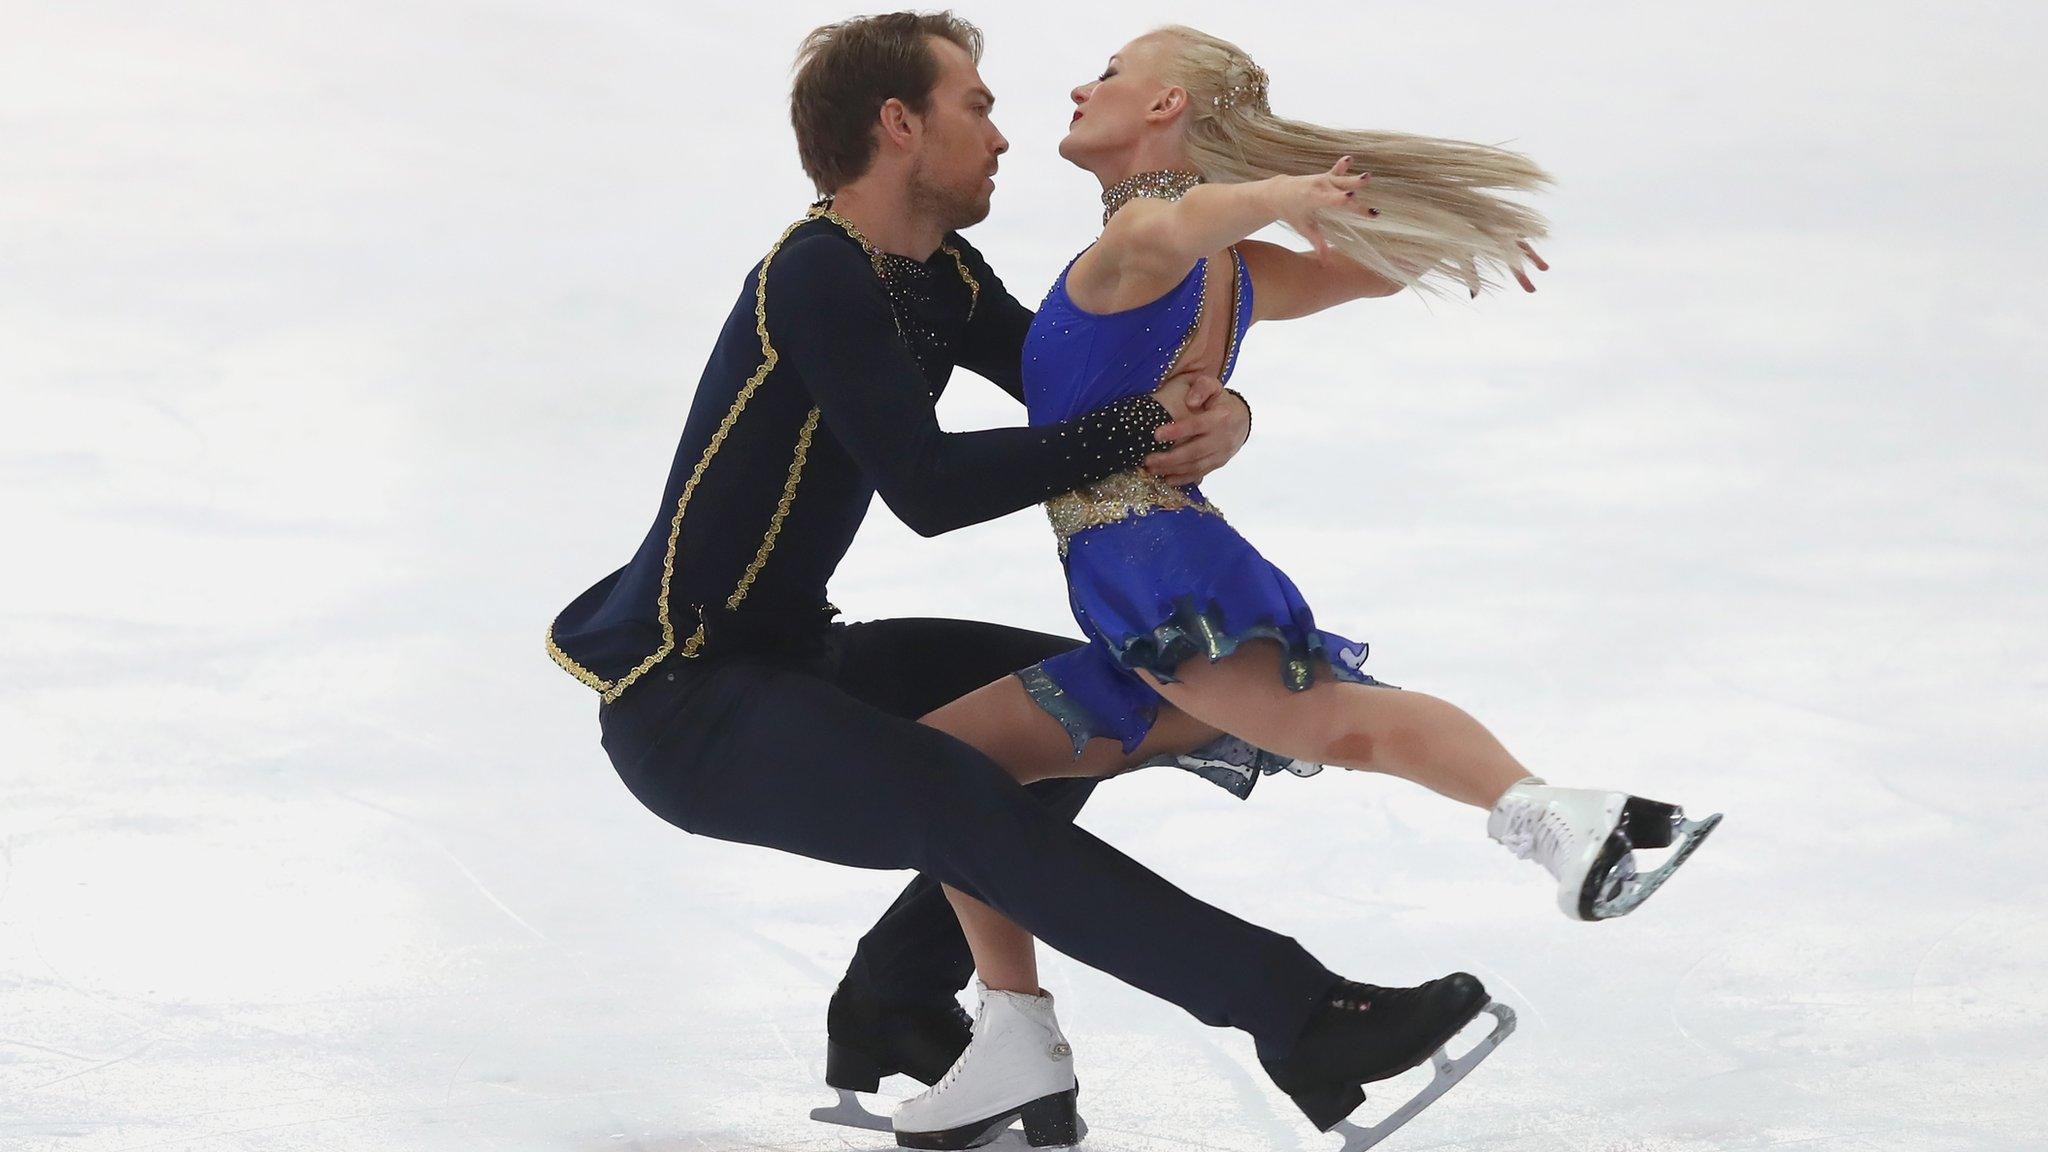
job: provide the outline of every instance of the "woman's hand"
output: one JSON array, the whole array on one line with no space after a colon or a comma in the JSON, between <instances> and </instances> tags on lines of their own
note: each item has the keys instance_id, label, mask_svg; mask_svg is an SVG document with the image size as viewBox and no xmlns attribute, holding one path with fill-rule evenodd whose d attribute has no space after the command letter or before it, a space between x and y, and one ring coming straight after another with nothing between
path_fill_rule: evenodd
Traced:
<instances>
[{"instance_id":1,"label":"woman's hand","mask_svg":"<svg viewBox=\"0 0 2048 1152\"><path fill-rule=\"evenodd\" d=\"M1518 248L1529 257L1535 268L1541 271L1547 271L1549 266L1526 240L1517 241ZM1526 273L1519 268L1514 270L1515 279L1526 292L1535 292L1536 288Z\"/></svg>"},{"instance_id":2,"label":"woman's hand","mask_svg":"<svg viewBox=\"0 0 2048 1152\"><path fill-rule=\"evenodd\" d=\"M1357 191L1369 178L1369 174L1349 175L1350 156L1339 158L1328 173L1304 176L1279 176L1270 178L1276 218L1312 243L1318 256L1329 256L1331 249L1314 215L1318 210L1344 208L1355 199Z\"/></svg>"},{"instance_id":3,"label":"woman's hand","mask_svg":"<svg viewBox=\"0 0 2048 1152\"><path fill-rule=\"evenodd\" d=\"M1150 474L1173 485L1195 484L1230 460L1249 438L1250 414L1243 401L1224 390L1219 379L1209 374L1181 374L1165 382L1153 393L1174 419L1156 431L1157 439L1173 443L1171 449L1146 456L1144 466Z\"/></svg>"}]
</instances>

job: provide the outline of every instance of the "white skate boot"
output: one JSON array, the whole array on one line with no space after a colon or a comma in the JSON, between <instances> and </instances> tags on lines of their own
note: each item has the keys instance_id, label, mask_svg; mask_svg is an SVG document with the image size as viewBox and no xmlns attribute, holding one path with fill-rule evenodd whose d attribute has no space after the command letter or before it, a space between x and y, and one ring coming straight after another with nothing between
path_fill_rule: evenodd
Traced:
<instances>
[{"instance_id":1,"label":"white skate boot","mask_svg":"<svg viewBox=\"0 0 2048 1152\"><path fill-rule=\"evenodd\" d=\"M950 1150L976 1147L993 1141L1016 1117L1024 1121L1026 1140L1034 1147L1073 1145L1086 1129L1077 1125L1076 1100L1078 1089L1070 1048L1054 1017L1051 993L1037 996L988 989L977 976L974 985L980 1001L968 1047L943 1077L928 1090L899 1104L891 1119L899 1147Z\"/></svg>"},{"instance_id":2,"label":"white skate boot","mask_svg":"<svg viewBox=\"0 0 2048 1152\"><path fill-rule=\"evenodd\" d=\"M1625 916L1649 898L1722 820L1719 813L1698 821L1687 820L1679 807L1617 792L1553 787L1531 777L1511 786L1494 807L1488 819L1488 835L1522 858L1535 857L1558 881L1559 905L1566 915L1583 921ZM1670 848L1676 840L1677 847L1663 864L1647 873L1637 873L1634 848Z\"/></svg>"}]
</instances>

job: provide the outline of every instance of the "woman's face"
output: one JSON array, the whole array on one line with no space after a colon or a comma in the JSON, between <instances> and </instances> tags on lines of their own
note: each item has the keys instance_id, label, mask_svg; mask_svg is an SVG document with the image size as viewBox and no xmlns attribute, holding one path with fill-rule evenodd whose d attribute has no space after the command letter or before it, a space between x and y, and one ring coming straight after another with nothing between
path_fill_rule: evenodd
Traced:
<instances>
[{"instance_id":1,"label":"woman's face","mask_svg":"<svg viewBox=\"0 0 2048 1152\"><path fill-rule=\"evenodd\" d=\"M1111 57L1102 75L1072 89L1070 96L1076 106L1068 132L1058 148L1062 157L1087 168L1089 161L1132 149L1162 122L1157 114L1164 111L1168 118L1187 101L1184 90L1172 87L1159 78L1159 66L1165 47L1158 39L1141 38L1127 44Z\"/></svg>"}]
</instances>

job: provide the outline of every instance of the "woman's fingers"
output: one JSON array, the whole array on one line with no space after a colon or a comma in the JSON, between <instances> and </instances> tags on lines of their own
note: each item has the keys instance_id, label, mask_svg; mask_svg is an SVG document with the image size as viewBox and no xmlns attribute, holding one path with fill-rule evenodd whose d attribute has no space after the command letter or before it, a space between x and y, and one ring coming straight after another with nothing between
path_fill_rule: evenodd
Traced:
<instances>
[{"instance_id":1,"label":"woman's fingers","mask_svg":"<svg viewBox=\"0 0 2048 1152\"><path fill-rule=\"evenodd\" d=\"M1539 271L1548 271L1548 265L1526 240L1519 240L1516 245L1530 260ZM1536 288L1525 271L1517 266L1513 273L1516 280L1526 292L1535 292Z\"/></svg>"}]
</instances>

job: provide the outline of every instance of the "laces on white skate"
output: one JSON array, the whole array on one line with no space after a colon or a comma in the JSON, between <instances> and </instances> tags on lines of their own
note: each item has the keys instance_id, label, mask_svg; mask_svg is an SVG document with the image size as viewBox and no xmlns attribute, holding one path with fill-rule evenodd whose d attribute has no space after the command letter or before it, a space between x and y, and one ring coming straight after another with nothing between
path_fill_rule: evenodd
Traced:
<instances>
[{"instance_id":1,"label":"laces on white skate","mask_svg":"<svg viewBox=\"0 0 2048 1152\"><path fill-rule=\"evenodd\" d=\"M1519 799L1506 811L1507 828L1496 838L1519 859L1534 858L1556 877L1560 859L1570 854L1579 837L1569 821L1551 806Z\"/></svg>"},{"instance_id":2,"label":"laces on white skate","mask_svg":"<svg viewBox=\"0 0 2048 1152\"><path fill-rule=\"evenodd\" d=\"M959 1058L951 1065L938 1081L924 1091L910 1098L914 1102L935 1096L957 1081L975 1048L974 1040L978 1039L984 1034L987 1009L987 1001L985 995L978 1000L970 1042Z\"/></svg>"},{"instance_id":3,"label":"laces on white skate","mask_svg":"<svg viewBox=\"0 0 2048 1152\"><path fill-rule=\"evenodd\" d=\"M925 1091L898 1104L890 1121L900 1146L924 1149L974 1148L991 1140L1013 1120L1023 1120L1026 1142L1034 1147L1072 1145L1086 1130L1074 1107L1079 1085L1072 1071L1071 1050L1055 1019L1051 997L991 990L976 980L979 998L970 1040L955 1062Z\"/></svg>"}]
</instances>

